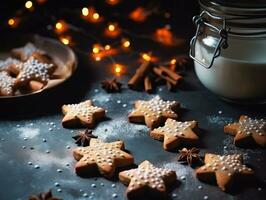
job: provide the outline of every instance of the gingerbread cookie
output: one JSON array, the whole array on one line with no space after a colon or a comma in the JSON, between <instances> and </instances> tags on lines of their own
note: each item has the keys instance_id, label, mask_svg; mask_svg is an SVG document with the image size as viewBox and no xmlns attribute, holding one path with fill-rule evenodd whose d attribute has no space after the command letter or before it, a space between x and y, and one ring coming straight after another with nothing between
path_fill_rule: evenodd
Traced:
<instances>
[{"instance_id":1,"label":"gingerbread cookie","mask_svg":"<svg viewBox=\"0 0 266 200\"><path fill-rule=\"evenodd\" d=\"M166 185L170 185L174 183L176 180L176 172L169 169L158 168L153 165L148 161L146 160L139 165L137 169L133 169L120 172L119 174L119 178L121 182L129 186L126 190L126 194L128 198L144 196L148 193L149 195L157 197L166 197Z\"/></svg>"},{"instance_id":2,"label":"gingerbread cookie","mask_svg":"<svg viewBox=\"0 0 266 200\"><path fill-rule=\"evenodd\" d=\"M177 148L181 144L193 143L198 140L198 137L192 129L193 129L197 126L197 122L195 121L190 121L182 122L178 121L168 118L166 121L164 126L155 129L150 132L150 136L155 139L163 141L163 147L165 150L169 150Z\"/></svg>"},{"instance_id":3,"label":"gingerbread cookie","mask_svg":"<svg viewBox=\"0 0 266 200\"><path fill-rule=\"evenodd\" d=\"M16 79L12 77L7 73L9 72L3 71L1 72L0 73L0 95L3 96L12 96L14 94L15 86L15 81Z\"/></svg>"},{"instance_id":4,"label":"gingerbread cookie","mask_svg":"<svg viewBox=\"0 0 266 200\"><path fill-rule=\"evenodd\" d=\"M55 68L53 64L42 63L34 58L32 56L30 59L23 63L16 65L16 70L18 71L18 75L16 79L16 84L19 86L24 86L28 85L30 81L37 81L44 84L44 85L48 83L49 80L51 75L54 71Z\"/></svg>"},{"instance_id":5,"label":"gingerbread cookie","mask_svg":"<svg viewBox=\"0 0 266 200\"><path fill-rule=\"evenodd\" d=\"M254 171L243 164L243 160L242 155L238 154L219 156L221 155L211 154L206 154L204 159L205 165L197 169L196 170L196 175L199 180L206 182L211 182L216 181L217 185L224 191L228 191L228 190L232 189L233 186L236 180L247 179L245 178L250 178L254 175Z\"/></svg>"},{"instance_id":6,"label":"gingerbread cookie","mask_svg":"<svg viewBox=\"0 0 266 200\"><path fill-rule=\"evenodd\" d=\"M168 118L176 119L178 117L176 113L175 112L180 106L179 102L175 101L164 101L158 96L155 97L148 101L143 101L139 100L135 102L135 110L134 110L130 113L128 117L130 122L137 123L145 123L149 128L153 128L157 127L162 123Z\"/></svg>"},{"instance_id":7,"label":"gingerbread cookie","mask_svg":"<svg viewBox=\"0 0 266 200\"><path fill-rule=\"evenodd\" d=\"M42 55L46 55L46 53L42 50L36 47L34 44L29 42L25 46L13 49L11 51L12 56L13 56L23 61L26 61L27 60L35 53Z\"/></svg>"},{"instance_id":8,"label":"gingerbread cookie","mask_svg":"<svg viewBox=\"0 0 266 200\"><path fill-rule=\"evenodd\" d=\"M226 125L224 128L224 132L230 134L234 136L234 143L236 146L243 147L247 147L253 144L256 144L262 147L266 147L266 119L253 119L247 116L243 115L241 115L238 123L234 123Z\"/></svg>"},{"instance_id":9,"label":"gingerbread cookie","mask_svg":"<svg viewBox=\"0 0 266 200\"><path fill-rule=\"evenodd\" d=\"M124 141L117 141L109 143L105 143L97 139L92 138L90 141L90 146L84 147L79 147L73 151L74 158L78 161L75 167L76 174L83 176L87 176L94 175L95 172L99 172L106 177L110 178L114 175L115 171L118 167L123 167L128 166L134 163L134 159L133 156L123 151L124 147Z\"/></svg>"},{"instance_id":10,"label":"gingerbread cookie","mask_svg":"<svg viewBox=\"0 0 266 200\"><path fill-rule=\"evenodd\" d=\"M5 59L7 60L0 61L0 71L5 71L12 72L12 70L17 64L22 63L18 60L13 58L8 57L10 58Z\"/></svg>"},{"instance_id":11,"label":"gingerbread cookie","mask_svg":"<svg viewBox=\"0 0 266 200\"><path fill-rule=\"evenodd\" d=\"M82 125L87 127L88 128L93 128L96 122L104 118L105 118L105 110L102 108L93 105L91 100L87 100L78 104L73 104L63 105L62 107L62 111L65 116L64 117L62 121L63 128L64 127L70 127L78 125Z\"/></svg>"}]
</instances>

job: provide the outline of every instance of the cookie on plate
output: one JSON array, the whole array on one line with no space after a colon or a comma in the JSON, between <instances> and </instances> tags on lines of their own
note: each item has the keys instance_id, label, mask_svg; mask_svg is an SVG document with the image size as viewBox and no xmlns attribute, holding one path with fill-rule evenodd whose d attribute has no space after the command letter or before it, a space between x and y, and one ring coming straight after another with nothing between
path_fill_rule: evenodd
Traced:
<instances>
[{"instance_id":1,"label":"cookie on plate","mask_svg":"<svg viewBox=\"0 0 266 200\"><path fill-rule=\"evenodd\" d=\"M30 43L28 43L24 46L23 47L15 48L11 50L11 54L12 56L21 60L24 61L28 60L34 53L37 54L42 55L46 55L46 52L38 48L32 43L28 42Z\"/></svg>"},{"instance_id":2,"label":"cookie on plate","mask_svg":"<svg viewBox=\"0 0 266 200\"><path fill-rule=\"evenodd\" d=\"M224 132L230 134L234 136L234 143L236 146L243 147L248 147L254 144L265 148L266 146L266 119L253 119L247 116L243 115L241 115L239 120L240 121L235 123L229 124L224 127Z\"/></svg>"},{"instance_id":3,"label":"cookie on plate","mask_svg":"<svg viewBox=\"0 0 266 200\"><path fill-rule=\"evenodd\" d=\"M226 155L223 156L219 155L206 153L204 161L205 165L197 169L196 170L196 174L197 178L201 181L210 183L215 182L216 182L219 187L224 191L230 191L233 187L236 182L237 181L242 180L247 182L248 178L252 178L254 174L254 171L243 164L243 160L242 155L238 154Z\"/></svg>"},{"instance_id":4,"label":"cookie on plate","mask_svg":"<svg viewBox=\"0 0 266 200\"><path fill-rule=\"evenodd\" d=\"M133 156L123 151L124 147L124 141L118 141L107 143L103 142L100 140L92 138L90 141L90 146L84 147L79 147L74 150L73 153L74 158L78 161L75 166L75 170L78 175L83 176L93 176L97 172L108 178L113 177L116 169L120 167L125 167L133 164L134 160Z\"/></svg>"},{"instance_id":5,"label":"cookie on plate","mask_svg":"<svg viewBox=\"0 0 266 200\"><path fill-rule=\"evenodd\" d=\"M164 127L159 127L155 129L150 132L150 136L155 139L163 141L163 147L165 150L169 150L174 149L181 145L182 144L191 144L195 143L199 139L197 135L193 130L197 125L197 121L189 121L183 122L177 121L173 119L168 118L165 123Z\"/></svg>"},{"instance_id":6,"label":"cookie on plate","mask_svg":"<svg viewBox=\"0 0 266 200\"><path fill-rule=\"evenodd\" d=\"M5 71L1 71L0 74L0 95L3 96L12 96L14 94L15 88L15 81L16 79L12 77L8 74L9 73Z\"/></svg>"},{"instance_id":7,"label":"cookie on plate","mask_svg":"<svg viewBox=\"0 0 266 200\"><path fill-rule=\"evenodd\" d=\"M89 128L93 128L95 125L95 123L105 118L105 110L102 108L93 105L91 100L87 100L78 104L73 104L63 105L62 107L62 111L65 116L64 117L62 121L63 128L64 127L75 127L79 125L85 126L85 127Z\"/></svg>"},{"instance_id":8,"label":"cookie on plate","mask_svg":"<svg viewBox=\"0 0 266 200\"><path fill-rule=\"evenodd\" d=\"M18 73L16 80L16 84L19 86L26 86L28 85L30 81L37 81L45 85L47 84L50 79L51 76L55 69L55 66L52 64L43 63L33 57L30 57L26 62L16 65L15 68Z\"/></svg>"},{"instance_id":9,"label":"cookie on plate","mask_svg":"<svg viewBox=\"0 0 266 200\"><path fill-rule=\"evenodd\" d=\"M160 168L156 167L146 160L139 165L138 168L129 170L123 171L119 173L119 178L122 183L129 186L126 190L126 196L129 198L133 198L142 197L147 195L159 198L163 198L167 196L166 186L169 185L168 186L176 182L176 172L169 169Z\"/></svg>"},{"instance_id":10,"label":"cookie on plate","mask_svg":"<svg viewBox=\"0 0 266 200\"><path fill-rule=\"evenodd\" d=\"M16 65L22 62L18 60L10 57L9 57L5 60L1 60L0 63L0 71L6 71L10 73L13 73L12 69L15 68Z\"/></svg>"},{"instance_id":11,"label":"cookie on plate","mask_svg":"<svg viewBox=\"0 0 266 200\"><path fill-rule=\"evenodd\" d=\"M142 100L135 101L135 108L128 116L129 121L135 123L145 123L148 127L153 129L157 127L164 122L168 118L176 119L178 117L176 113L175 113L180 106L179 102L175 101L163 101L158 95L150 100L146 101L142 101Z\"/></svg>"}]
</instances>

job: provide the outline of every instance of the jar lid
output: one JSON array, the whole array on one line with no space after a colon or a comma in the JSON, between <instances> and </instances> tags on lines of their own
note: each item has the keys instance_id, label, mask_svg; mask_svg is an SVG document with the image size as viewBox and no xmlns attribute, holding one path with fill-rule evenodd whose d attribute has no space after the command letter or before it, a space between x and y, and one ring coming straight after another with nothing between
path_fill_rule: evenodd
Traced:
<instances>
[{"instance_id":1,"label":"jar lid","mask_svg":"<svg viewBox=\"0 0 266 200\"><path fill-rule=\"evenodd\" d=\"M251 16L253 17L266 15L266 1L264 0L213 0L199 0L199 2L202 8L206 10L210 11L216 14L223 15L244 16Z\"/></svg>"}]
</instances>

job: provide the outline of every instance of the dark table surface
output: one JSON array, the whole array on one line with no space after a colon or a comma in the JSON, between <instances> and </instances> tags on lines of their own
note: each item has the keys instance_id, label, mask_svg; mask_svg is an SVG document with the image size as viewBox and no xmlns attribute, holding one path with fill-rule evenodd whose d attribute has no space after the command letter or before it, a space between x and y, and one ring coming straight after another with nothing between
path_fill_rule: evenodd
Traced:
<instances>
[{"instance_id":1,"label":"dark table surface","mask_svg":"<svg viewBox=\"0 0 266 200\"><path fill-rule=\"evenodd\" d=\"M195 75L192 64L183 74L184 79L176 92L169 92L165 86L158 86L153 94L129 90L125 85L139 64L136 62L138 55L130 53L115 57L118 61L125 64L127 73L118 79L124 84L121 93L109 94L100 88L100 80L112 78L111 67L108 59L97 63L89 59L88 54L77 53L79 61L78 69L70 80L56 88L35 96L9 101L0 101L0 200L11 200L26 199L31 194L35 194L52 189L54 195L66 200L79 199L93 199L102 200L111 199L114 192L119 196L115 199L125 199L124 192L126 187L116 179L112 181L100 177L90 178L81 178L75 174L74 169L75 161L72 155L72 150L77 147L72 137L78 130L66 129L61 126L61 105L68 103L76 103L88 99L92 99L95 105L108 109L107 115L109 119L98 124L93 133L106 142L120 139L124 141L127 149L134 155L136 165L145 160L149 160L156 166L169 168L175 170L179 180L177 185L173 186L170 196L177 196L172 199L193 200L208 198L213 199L239 200L264 199L265 195L266 167L266 157L265 150L257 148L249 149L236 148L233 144L233 137L223 134L223 126L238 119L241 114L246 114L252 117L266 117L266 105L239 105L225 102L205 89L198 80ZM182 108L179 113L181 120L197 120L199 124L200 143L198 145L203 156L205 152L221 154L228 154L239 153L243 154L245 162L255 170L258 178L257 182L252 184L244 183L233 193L224 193L216 186L200 182L195 178L194 169L186 165L178 164L177 159L177 152L168 152L163 150L161 142L152 139L146 126L128 123L127 114L133 107L134 100L143 99L147 100L158 95L165 100L177 100L181 102ZM181 50L168 48L161 46L157 46L144 39L140 39L133 44L139 50L155 49L154 53L163 57L167 58L180 53L188 52L188 48ZM179 14L186 17L180 19L182 29L177 29L189 39L192 32L191 23L185 23L191 20L191 14L184 15L185 10L181 10ZM175 28L179 28L180 24L176 24ZM182 175L186 179L181 180ZM6 37L2 35L2 39Z\"/></svg>"},{"instance_id":2,"label":"dark table surface","mask_svg":"<svg viewBox=\"0 0 266 200\"><path fill-rule=\"evenodd\" d=\"M6 103L2 109L0 125L0 164L1 168L0 173L1 181L0 200L27 199L29 194L34 194L52 188L55 195L64 199L111 199L114 192L118 195L117 199L124 199L125 186L116 180L110 181L101 177L91 178L79 178L74 171L75 162L72 156L72 151L76 146L72 137L77 130L65 129L61 126L62 115L60 111L61 104L72 103L87 99L92 99L95 105L108 109L107 115L110 119L98 124L94 133L101 139L105 141L113 141L121 138L125 143L127 148L134 156L136 165L146 159L158 166L170 168L176 171L180 183L173 189L172 194L178 195L173 199L202 199L207 196L211 199L264 199L265 193L263 186L266 180L265 150L259 149L246 149L236 148L232 143L232 137L223 134L223 125L236 120L242 114L246 114L252 117L265 117L265 106L237 105L224 102L204 88L197 79L192 68L184 73L185 80L176 92L169 92L165 86L159 86L154 94L148 94L141 92L129 90L125 85L121 93L109 94L101 89L99 81L107 77L111 77L110 68L105 66L104 62L96 65L87 62L87 58L80 55L80 62L78 70L71 79L61 86L50 92L31 98L27 98L18 102ZM243 154L245 162L254 168L259 179L260 183L247 187L248 183L243 183L239 190L232 194L224 193L217 187L200 182L196 179L192 167L177 163L177 152L167 152L162 149L162 143L149 137L147 128L143 125L130 124L127 120L127 113L132 109L134 101L138 99L149 99L158 94L165 100L179 100L183 106L180 112L180 120L198 120L200 129L200 142L198 146L201 150L202 156L206 152L222 154L239 153ZM128 80L129 74L121 76L120 81L124 83ZM136 65L132 64L129 71L134 71ZM132 63L130 56L123 58ZM35 169L35 165L39 165L40 169ZM185 176L185 180L180 180L181 176ZM57 182L61 186L54 186ZM82 197L86 193L88 197ZM202 185L202 189L197 188ZM61 174L58 169L62 170Z\"/></svg>"}]
</instances>

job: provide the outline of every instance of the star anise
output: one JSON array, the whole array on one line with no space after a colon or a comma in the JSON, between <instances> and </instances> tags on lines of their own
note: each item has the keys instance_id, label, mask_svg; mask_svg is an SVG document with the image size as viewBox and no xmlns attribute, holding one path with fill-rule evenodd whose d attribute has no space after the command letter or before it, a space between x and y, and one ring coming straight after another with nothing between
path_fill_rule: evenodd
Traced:
<instances>
[{"instance_id":1,"label":"star anise","mask_svg":"<svg viewBox=\"0 0 266 200\"><path fill-rule=\"evenodd\" d=\"M194 147L190 149L184 148L181 150L179 150L178 162L179 161L181 161L186 163L191 166L193 162L201 160L200 159L200 158L199 154L200 150Z\"/></svg>"},{"instance_id":2,"label":"star anise","mask_svg":"<svg viewBox=\"0 0 266 200\"><path fill-rule=\"evenodd\" d=\"M92 134L92 130L88 129L84 130L86 131L78 131L80 132L76 135L72 137L72 138L76 140L76 142L74 142L80 146L84 146L83 147L91 145L90 144L91 137L92 138L96 138L98 137Z\"/></svg>"},{"instance_id":3,"label":"star anise","mask_svg":"<svg viewBox=\"0 0 266 200\"><path fill-rule=\"evenodd\" d=\"M29 200L60 200L59 198L55 197L53 197L52 192L50 189L48 192L43 192L37 195L31 195L29 198Z\"/></svg>"},{"instance_id":4,"label":"star anise","mask_svg":"<svg viewBox=\"0 0 266 200\"><path fill-rule=\"evenodd\" d=\"M122 84L115 79L117 78L115 78L111 80L105 80L101 82L102 87L105 91L109 93L116 92L120 92Z\"/></svg>"}]
</instances>

